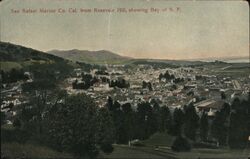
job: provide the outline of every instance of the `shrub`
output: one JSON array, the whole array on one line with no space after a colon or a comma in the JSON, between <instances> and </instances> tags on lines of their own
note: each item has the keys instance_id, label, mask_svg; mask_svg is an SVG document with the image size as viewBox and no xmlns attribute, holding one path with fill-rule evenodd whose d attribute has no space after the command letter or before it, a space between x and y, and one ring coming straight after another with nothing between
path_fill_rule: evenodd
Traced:
<instances>
[{"instance_id":1,"label":"shrub","mask_svg":"<svg viewBox=\"0 0 250 159\"><path fill-rule=\"evenodd\" d=\"M101 144L101 149L103 152L108 154L113 152L113 146L110 144Z\"/></svg>"},{"instance_id":2,"label":"shrub","mask_svg":"<svg viewBox=\"0 0 250 159\"><path fill-rule=\"evenodd\" d=\"M190 151L191 149L191 145L187 139L183 137L179 136L180 137L177 137L173 143L173 145L171 147L172 150L177 152L181 152Z\"/></svg>"}]
</instances>

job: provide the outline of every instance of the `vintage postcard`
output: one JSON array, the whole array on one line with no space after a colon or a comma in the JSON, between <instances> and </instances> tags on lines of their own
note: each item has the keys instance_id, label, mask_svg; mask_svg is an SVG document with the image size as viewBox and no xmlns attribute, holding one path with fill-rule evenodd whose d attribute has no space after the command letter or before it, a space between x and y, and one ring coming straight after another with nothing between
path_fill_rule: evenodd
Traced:
<instances>
[{"instance_id":1,"label":"vintage postcard","mask_svg":"<svg viewBox=\"0 0 250 159\"><path fill-rule=\"evenodd\" d=\"M142 159L250 159L250 71L249 42L249 2L241 0L204 0L198 1L192 0L30 0L0 0L0 34L1 140L1 158L5 159L28 158L57 158Z\"/></svg>"}]
</instances>

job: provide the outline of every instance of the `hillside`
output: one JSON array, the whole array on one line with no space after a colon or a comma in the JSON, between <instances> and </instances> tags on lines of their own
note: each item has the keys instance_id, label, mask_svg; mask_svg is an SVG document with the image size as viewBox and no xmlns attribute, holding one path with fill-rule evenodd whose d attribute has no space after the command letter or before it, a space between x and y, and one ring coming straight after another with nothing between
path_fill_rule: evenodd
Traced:
<instances>
[{"instance_id":1,"label":"hillside","mask_svg":"<svg viewBox=\"0 0 250 159\"><path fill-rule=\"evenodd\" d=\"M117 64L125 62L130 60L132 58L121 56L112 52L105 50L94 51L82 50L72 49L74 50L66 50L60 51L62 50L56 50L48 51L47 53L61 57L67 59L74 61L84 62L88 63L103 64L107 64L105 63L112 64Z\"/></svg>"},{"instance_id":2,"label":"hillside","mask_svg":"<svg viewBox=\"0 0 250 159\"><path fill-rule=\"evenodd\" d=\"M51 61L55 61L59 62L60 61L64 61L64 59L56 56L39 51L29 48L24 47L22 46L9 43L4 42L0 42L0 61L19 61L19 62L23 61L34 60Z\"/></svg>"},{"instance_id":3,"label":"hillside","mask_svg":"<svg viewBox=\"0 0 250 159\"><path fill-rule=\"evenodd\" d=\"M59 57L49 54L36 50L22 46L4 42L0 42L0 58L1 70L9 71L10 69L14 68L18 69L22 68L36 64L43 64L62 63L67 63L67 60L63 59L64 58Z\"/></svg>"}]
</instances>

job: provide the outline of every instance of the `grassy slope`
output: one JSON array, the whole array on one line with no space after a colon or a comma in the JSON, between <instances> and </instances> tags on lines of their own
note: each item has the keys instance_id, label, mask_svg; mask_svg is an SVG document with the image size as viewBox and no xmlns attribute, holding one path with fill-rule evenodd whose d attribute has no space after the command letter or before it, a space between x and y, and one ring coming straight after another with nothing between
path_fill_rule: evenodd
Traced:
<instances>
[{"instance_id":1,"label":"grassy slope","mask_svg":"<svg viewBox=\"0 0 250 159\"><path fill-rule=\"evenodd\" d=\"M172 136L166 133L156 133L154 134L148 139L142 142L146 145L151 146L158 146L171 147L172 144L175 138L175 137Z\"/></svg>"},{"instance_id":2,"label":"grassy slope","mask_svg":"<svg viewBox=\"0 0 250 159\"><path fill-rule=\"evenodd\" d=\"M215 75L237 77L245 76L250 74L250 65L247 63L225 63L221 64L214 64L206 65L207 71L206 73L208 74Z\"/></svg>"},{"instance_id":3,"label":"grassy slope","mask_svg":"<svg viewBox=\"0 0 250 159\"><path fill-rule=\"evenodd\" d=\"M190 152L181 152L175 153L175 157L179 159L193 159L200 158L198 157L205 159L203 158L210 159L245 159L248 157L249 157L250 152L249 148L248 150L239 150L221 149L192 149L192 151ZM159 151L165 152L169 152L170 150L159 149L161 150Z\"/></svg>"},{"instance_id":4,"label":"grassy slope","mask_svg":"<svg viewBox=\"0 0 250 159\"><path fill-rule=\"evenodd\" d=\"M12 158L20 157L24 155L25 157L30 158L68 158L72 157L70 154L58 152L51 149L47 147L37 145L29 144L11 143L1 143L1 151L4 155L9 157Z\"/></svg>"},{"instance_id":5,"label":"grassy slope","mask_svg":"<svg viewBox=\"0 0 250 159\"><path fill-rule=\"evenodd\" d=\"M1 142L1 152L4 156L8 156L9 158L13 158L22 157L23 155L28 158L72 158L72 155L65 153L58 152L47 147L33 144L29 143L22 144L15 142ZM1 126L1 130L5 130L3 129L10 130L14 130L14 127L11 125L6 124Z\"/></svg>"},{"instance_id":6,"label":"grassy slope","mask_svg":"<svg viewBox=\"0 0 250 159\"><path fill-rule=\"evenodd\" d=\"M0 70L9 71L14 68L17 69L21 69L22 67L23 66L19 63L17 62L13 62L10 61L6 62L0 62Z\"/></svg>"},{"instance_id":7,"label":"grassy slope","mask_svg":"<svg viewBox=\"0 0 250 159\"><path fill-rule=\"evenodd\" d=\"M100 158L111 158L109 159L118 158L132 158L130 159L139 158L164 158L168 159L172 158L181 159L197 159L198 157L202 158L211 159L234 159L247 158L250 153L250 149L241 150L219 149L209 149L201 148L203 149L196 148L191 150L193 151L189 152L173 152L170 148L175 137L171 136L166 133L157 133L153 135L148 139L142 142L146 145L143 147L129 147L125 145L114 145L114 152L111 154L105 154L101 153L99 157ZM160 146L157 149L156 146Z\"/></svg>"},{"instance_id":8,"label":"grassy slope","mask_svg":"<svg viewBox=\"0 0 250 159\"><path fill-rule=\"evenodd\" d=\"M172 159L172 157L169 157L165 155L160 154L155 151L151 149L147 149L146 147L141 148L133 147L129 147L125 145L114 145L114 150L111 154L107 154L101 153L99 154L98 158L113 159Z\"/></svg>"},{"instance_id":9,"label":"grassy slope","mask_svg":"<svg viewBox=\"0 0 250 159\"><path fill-rule=\"evenodd\" d=\"M35 60L34 60L31 60L22 62L8 61L0 62L0 69L7 72L11 70L12 69L21 69L27 66L30 66L36 64L52 63L52 61Z\"/></svg>"}]
</instances>

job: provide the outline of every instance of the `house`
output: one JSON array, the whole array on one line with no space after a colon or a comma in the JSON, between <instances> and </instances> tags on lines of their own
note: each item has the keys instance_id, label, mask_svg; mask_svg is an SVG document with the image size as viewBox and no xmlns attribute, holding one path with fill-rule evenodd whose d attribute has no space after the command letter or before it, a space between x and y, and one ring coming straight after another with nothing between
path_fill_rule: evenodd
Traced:
<instances>
[{"instance_id":1,"label":"house","mask_svg":"<svg viewBox=\"0 0 250 159\"><path fill-rule=\"evenodd\" d=\"M214 116L216 111L220 110L220 108L221 110L224 104L224 101L220 100L221 101L217 101L213 99L206 99L208 100L204 100L200 102L194 104L194 105L197 109L199 112L203 112L204 111L208 113L208 115Z\"/></svg>"}]
</instances>

